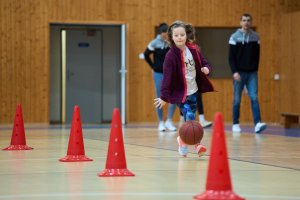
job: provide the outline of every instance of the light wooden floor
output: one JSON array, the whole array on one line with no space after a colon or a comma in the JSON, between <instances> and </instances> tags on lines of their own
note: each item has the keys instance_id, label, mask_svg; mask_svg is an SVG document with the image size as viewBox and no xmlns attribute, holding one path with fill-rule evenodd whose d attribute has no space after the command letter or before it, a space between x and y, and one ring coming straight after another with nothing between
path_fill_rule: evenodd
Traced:
<instances>
[{"instance_id":1,"label":"light wooden floor","mask_svg":"<svg viewBox=\"0 0 300 200\"><path fill-rule=\"evenodd\" d=\"M177 133L172 132L158 133L154 124L140 125L128 125L123 128L127 165L128 169L137 176L131 177L98 177L97 173L102 171L105 167L110 127L92 126L83 126L83 131L85 150L85 155L95 160L91 162L62 163L57 160L64 157L67 152L70 128L65 126L53 126L36 124L32 125L25 125L27 144L35 149L28 151L0 151L0 199L25 199L36 200L40 199L71 200L107 199L111 200L160 199L172 200L191 199L196 195L205 191L206 179L209 155L199 158L191 151L187 158L183 158L178 155L176 139ZM270 127L260 135L251 133L253 127L244 125L243 129L247 132L240 135L234 135L229 131L230 127L226 125L226 138L232 184L234 192L249 200L293 200L300 199L300 148L299 129L291 133L280 127ZM10 145L12 125L1 125L0 130L0 148L2 149ZM205 129L203 143L210 147L212 129Z\"/></svg>"}]
</instances>

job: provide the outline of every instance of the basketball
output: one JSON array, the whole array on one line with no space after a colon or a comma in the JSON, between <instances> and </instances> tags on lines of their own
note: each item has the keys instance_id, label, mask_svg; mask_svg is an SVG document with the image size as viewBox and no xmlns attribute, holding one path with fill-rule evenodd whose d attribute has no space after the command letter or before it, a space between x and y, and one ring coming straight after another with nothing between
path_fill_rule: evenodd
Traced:
<instances>
[{"instance_id":1,"label":"basketball","mask_svg":"<svg viewBox=\"0 0 300 200\"><path fill-rule=\"evenodd\" d=\"M203 129L201 125L197 121L193 120L194 121L188 121L183 124L179 130L179 135L182 141L186 144L190 145L194 145L198 143L202 140L203 136Z\"/></svg>"}]
</instances>

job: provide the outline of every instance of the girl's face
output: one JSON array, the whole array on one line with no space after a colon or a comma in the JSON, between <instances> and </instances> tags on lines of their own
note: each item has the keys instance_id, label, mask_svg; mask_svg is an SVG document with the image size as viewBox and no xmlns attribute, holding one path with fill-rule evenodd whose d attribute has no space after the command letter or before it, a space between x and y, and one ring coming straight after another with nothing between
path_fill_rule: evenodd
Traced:
<instances>
[{"instance_id":1,"label":"girl's face","mask_svg":"<svg viewBox=\"0 0 300 200\"><path fill-rule=\"evenodd\" d=\"M172 34L172 38L176 46L180 48L180 47L184 47L186 43L187 38L185 28L181 27L176 27L178 28L174 28Z\"/></svg>"}]
</instances>

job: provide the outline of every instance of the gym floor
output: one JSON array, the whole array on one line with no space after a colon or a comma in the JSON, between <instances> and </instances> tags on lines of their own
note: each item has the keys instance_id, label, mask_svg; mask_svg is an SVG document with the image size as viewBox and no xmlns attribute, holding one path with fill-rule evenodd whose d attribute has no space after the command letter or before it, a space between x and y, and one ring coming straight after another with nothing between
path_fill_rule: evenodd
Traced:
<instances>
[{"instance_id":1,"label":"gym floor","mask_svg":"<svg viewBox=\"0 0 300 200\"><path fill-rule=\"evenodd\" d=\"M200 158L194 153L192 145L186 158L179 156L177 151L178 147L176 140L177 132L158 132L156 124L129 124L122 128L123 133L127 167L136 176L128 177L100 177L96 175L105 169L106 160L108 149L110 130L110 125L101 126L93 125L82 125L85 155L94 160L90 162L61 162L57 160L64 157L67 153L70 130L70 126L61 125L25 124L26 143L34 150L18 151L0 151L0 199L61 200L87 200L91 199L128 200L142 199L147 200L159 199L174 200L191 199L195 196L205 191L208 170L209 156L213 128L206 128L202 142L208 149L208 154ZM233 191L241 197L251 200L300 200L300 129L285 129L281 126L271 125L261 134L254 134L252 125L242 125L243 132L239 134L232 134L230 125L225 125L225 132L232 187ZM0 145L1 149L9 146L12 134L12 125L0 125Z\"/></svg>"}]
</instances>

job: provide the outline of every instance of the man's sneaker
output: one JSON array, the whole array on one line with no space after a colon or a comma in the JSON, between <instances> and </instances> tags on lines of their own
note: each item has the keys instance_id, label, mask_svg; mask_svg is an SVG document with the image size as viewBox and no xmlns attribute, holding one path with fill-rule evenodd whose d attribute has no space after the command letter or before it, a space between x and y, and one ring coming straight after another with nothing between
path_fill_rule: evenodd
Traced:
<instances>
[{"instance_id":1,"label":"man's sneaker","mask_svg":"<svg viewBox=\"0 0 300 200\"><path fill-rule=\"evenodd\" d=\"M170 131L175 131L178 129L173 125L172 120L168 119L165 123L165 127Z\"/></svg>"},{"instance_id":2,"label":"man's sneaker","mask_svg":"<svg viewBox=\"0 0 300 200\"><path fill-rule=\"evenodd\" d=\"M255 127L254 131L255 129L255 133L259 133L266 129L267 126L266 123L258 122L255 126Z\"/></svg>"},{"instance_id":3,"label":"man's sneaker","mask_svg":"<svg viewBox=\"0 0 300 200\"><path fill-rule=\"evenodd\" d=\"M180 155L186 157L188 153L188 147L186 145L185 146L178 135L177 140L179 146L178 151Z\"/></svg>"},{"instance_id":4,"label":"man's sneaker","mask_svg":"<svg viewBox=\"0 0 300 200\"><path fill-rule=\"evenodd\" d=\"M163 121L160 121L158 126L158 130L161 131L165 131L166 129L166 128Z\"/></svg>"},{"instance_id":5,"label":"man's sneaker","mask_svg":"<svg viewBox=\"0 0 300 200\"><path fill-rule=\"evenodd\" d=\"M240 128L239 124L234 124L232 127L232 132L239 133L241 132L241 128Z\"/></svg>"},{"instance_id":6,"label":"man's sneaker","mask_svg":"<svg viewBox=\"0 0 300 200\"><path fill-rule=\"evenodd\" d=\"M204 120L205 121L200 121L201 126L204 128L212 126L212 122Z\"/></svg>"},{"instance_id":7,"label":"man's sneaker","mask_svg":"<svg viewBox=\"0 0 300 200\"><path fill-rule=\"evenodd\" d=\"M195 153L197 153L199 157L203 156L203 154L204 156L207 150L205 146L199 143L200 144L196 144L195 147Z\"/></svg>"}]
</instances>

